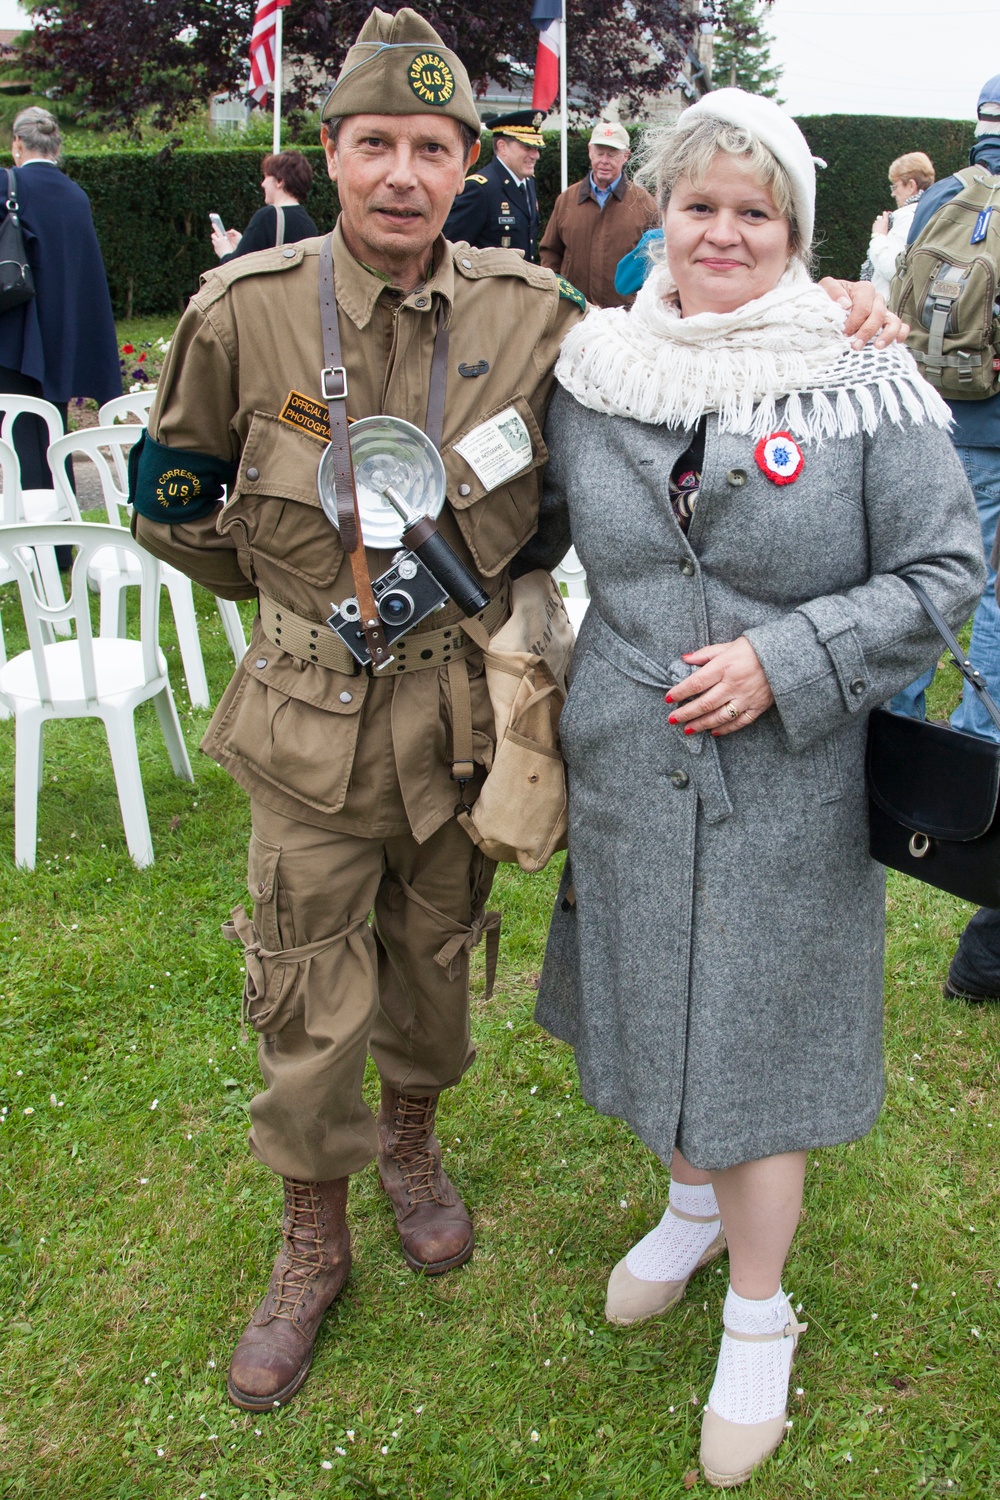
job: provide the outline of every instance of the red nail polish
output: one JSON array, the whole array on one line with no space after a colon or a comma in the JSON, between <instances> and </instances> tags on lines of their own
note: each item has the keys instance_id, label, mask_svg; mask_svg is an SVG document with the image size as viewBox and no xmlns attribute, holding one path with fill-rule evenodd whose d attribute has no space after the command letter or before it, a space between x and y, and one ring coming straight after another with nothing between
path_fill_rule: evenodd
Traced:
<instances>
[{"instance_id":1,"label":"red nail polish","mask_svg":"<svg viewBox=\"0 0 1000 1500\"><path fill-rule=\"evenodd\" d=\"M664 701L669 704L669 703L673 703L674 700L670 694L667 694Z\"/></svg>"},{"instance_id":2,"label":"red nail polish","mask_svg":"<svg viewBox=\"0 0 1000 1500\"><path fill-rule=\"evenodd\" d=\"M678 723L678 719L676 715L671 715L668 719L668 723L672 725L676 725Z\"/></svg>"},{"instance_id":3,"label":"red nail polish","mask_svg":"<svg viewBox=\"0 0 1000 1500\"><path fill-rule=\"evenodd\" d=\"M688 735L695 733L695 730L690 726L685 726L684 731L685 734Z\"/></svg>"}]
</instances>

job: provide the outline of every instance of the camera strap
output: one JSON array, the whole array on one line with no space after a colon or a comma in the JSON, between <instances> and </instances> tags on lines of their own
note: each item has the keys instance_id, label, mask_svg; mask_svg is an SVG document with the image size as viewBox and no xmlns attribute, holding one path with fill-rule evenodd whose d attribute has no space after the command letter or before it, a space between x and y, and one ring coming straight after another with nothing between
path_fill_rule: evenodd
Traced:
<instances>
[{"instance_id":1,"label":"camera strap","mask_svg":"<svg viewBox=\"0 0 1000 1500\"><path fill-rule=\"evenodd\" d=\"M324 362L321 378L321 392L328 405L338 521L342 544L349 557L366 640L375 670L387 665L392 659L374 600L364 547L350 444L346 406L348 383L341 350L334 277L331 233L324 241L320 256L319 283ZM431 368L425 430L435 446L440 450L443 430L449 337L443 306L439 308Z\"/></svg>"}]
</instances>

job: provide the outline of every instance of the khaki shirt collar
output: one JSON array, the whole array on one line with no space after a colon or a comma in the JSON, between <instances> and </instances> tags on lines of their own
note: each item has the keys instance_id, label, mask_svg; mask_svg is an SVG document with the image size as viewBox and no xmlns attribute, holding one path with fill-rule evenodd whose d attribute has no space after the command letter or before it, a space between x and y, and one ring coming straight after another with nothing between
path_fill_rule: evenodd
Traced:
<instances>
[{"instance_id":1,"label":"khaki shirt collar","mask_svg":"<svg viewBox=\"0 0 1000 1500\"><path fill-rule=\"evenodd\" d=\"M388 284L354 258L344 240L339 218L333 232L333 258L338 305L359 329L364 329L371 319L380 296L389 290ZM419 296L444 299L449 320L454 300L455 273L449 245L440 234L434 245L433 259L436 269L429 280L402 300L402 305L410 305Z\"/></svg>"}]
</instances>

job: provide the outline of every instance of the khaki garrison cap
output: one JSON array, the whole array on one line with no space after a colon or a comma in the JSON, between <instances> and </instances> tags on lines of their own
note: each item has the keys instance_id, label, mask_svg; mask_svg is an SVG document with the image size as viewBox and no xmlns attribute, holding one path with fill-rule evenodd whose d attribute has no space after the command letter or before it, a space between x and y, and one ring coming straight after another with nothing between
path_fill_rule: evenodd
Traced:
<instances>
[{"instance_id":1,"label":"khaki garrison cap","mask_svg":"<svg viewBox=\"0 0 1000 1500\"><path fill-rule=\"evenodd\" d=\"M395 16L376 8L372 11L347 54L336 83L323 106L322 120L358 114L410 115L424 113L450 116L470 127L478 138L481 128L467 71L455 53L445 47L435 29L412 9L403 7Z\"/></svg>"}]
</instances>

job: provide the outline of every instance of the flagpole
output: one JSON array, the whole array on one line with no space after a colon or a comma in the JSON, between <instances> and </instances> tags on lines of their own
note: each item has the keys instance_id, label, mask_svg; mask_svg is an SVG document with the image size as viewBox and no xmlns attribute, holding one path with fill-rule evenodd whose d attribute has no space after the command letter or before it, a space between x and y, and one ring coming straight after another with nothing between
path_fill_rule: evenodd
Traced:
<instances>
[{"instance_id":1,"label":"flagpole","mask_svg":"<svg viewBox=\"0 0 1000 1500\"><path fill-rule=\"evenodd\" d=\"M275 14L274 59L273 102L273 140L272 149L274 154L280 153L282 89L283 8L279 6Z\"/></svg>"},{"instance_id":2,"label":"flagpole","mask_svg":"<svg viewBox=\"0 0 1000 1500\"><path fill-rule=\"evenodd\" d=\"M567 14L567 0L563 0L563 31L559 53L560 130L561 191L565 192L568 186L568 146L567 142L568 124L567 79L567 49L568 37Z\"/></svg>"}]
</instances>

